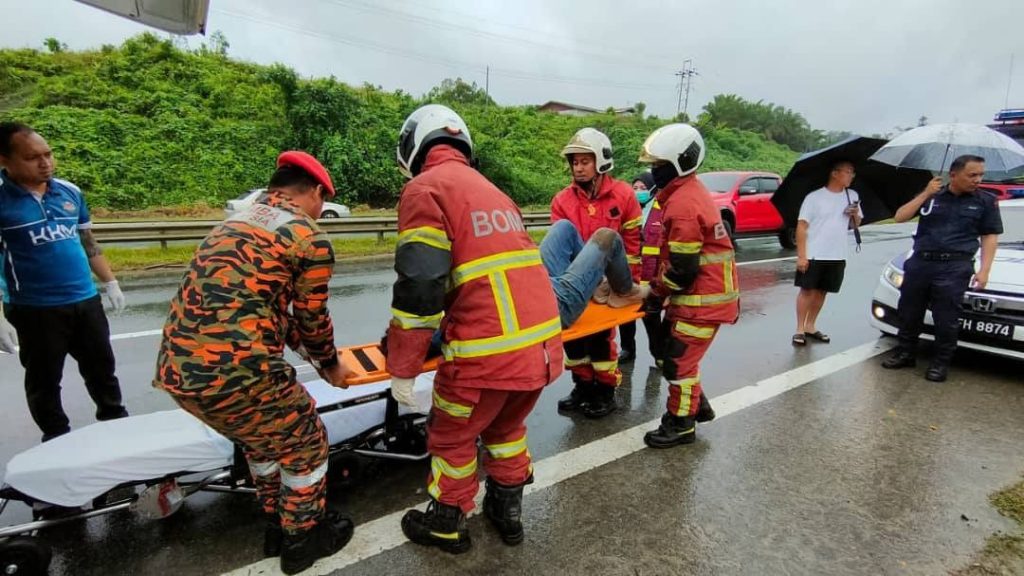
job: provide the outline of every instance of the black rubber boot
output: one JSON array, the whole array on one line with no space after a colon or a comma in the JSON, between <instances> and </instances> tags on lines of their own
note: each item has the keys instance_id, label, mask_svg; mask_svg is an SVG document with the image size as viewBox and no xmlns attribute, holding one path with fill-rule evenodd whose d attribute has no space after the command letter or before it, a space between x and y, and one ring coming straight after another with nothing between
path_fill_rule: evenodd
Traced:
<instances>
[{"instance_id":1,"label":"black rubber boot","mask_svg":"<svg viewBox=\"0 0 1024 576\"><path fill-rule=\"evenodd\" d=\"M486 483L486 492L483 504L483 512L500 535L503 541L510 546L519 545L524 539L524 532L521 520L522 510L522 500L524 484L507 487L499 484L488 477Z\"/></svg>"},{"instance_id":2,"label":"black rubber boot","mask_svg":"<svg viewBox=\"0 0 1024 576\"><path fill-rule=\"evenodd\" d=\"M689 444L695 441L695 433L696 425L694 417L678 417L667 413L662 416L661 423L658 429L645 434L644 439L645 444L652 448L668 448L684 444Z\"/></svg>"},{"instance_id":3,"label":"black rubber boot","mask_svg":"<svg viewBox=\"0 0 1024 576\"><path fill-rule=\"evenodd\" d=\"M456 506L445 505L435 500L431 500L425 513L418 510L410 510L403 516L401 524L403 532L410 541L424 546L435 546L443 551L453 554L458 554L468 551L472 545L466 521L466 517L460 508Z\"/></svg>"},{"instance_id":4,"label":"black rubber boot","mask_svg":"<svg viewBox=\"0 0 1024 576\"><path fill-rule=\"evenodd\" d=\"M574 387L568 396L559 400L557 404L558 410L562 412L569 412L583 409L591 399L593 395L593 391L596 386L594 382L587 382L577 381L574 377Z\"/></svg>"},{"instance_id":5,"label":"black rubber boot","mask_svg":"<svg viewBox=\"0 0 1024 576\"><path fill-rule=\"evenodd\" d=\"M699 407L695 417L696 422L700 423L712 421L716 416L716 415L709 401L703 391L700 393Z\"/></svg>"},{"instance_id":6,"label":"black rubber boot","mask_svg":"<svg viewBox=\"0 0 1024 576\"><path fill-rule=\"evenodd\" d=\"M263 549L264 557L277 557L281 555L284 537L279 514L275 513L264 513L265 525Z\"/></svg>"},{"instance_id":7,"label":"black rubber boot","mask_svg":"<svg viewBox=\"0 0 1024 576\"><path fill-rule=\"evenodd\" d=\"M616 388L612 386L597 384L594 387L593 397L590 400L582 409L584 416L595 419L604 417L610 414L616 410L617 406L615 399L615 394Z\"/></svg>"},{"instance_id":8,"label":"black rubber boot","mask_svg":"<svg viewBox=\"0 0 1024 576\"><path fill-rule=\"evenodd\" d=\"M342 549L350 540L354 531L354 526L351 520L334 511L327 511L313 528L294 534L284 533L281 555L281 570L286 574L295 574L309 568L318 559L333 555Z\"/></svg>"}]
</instances>

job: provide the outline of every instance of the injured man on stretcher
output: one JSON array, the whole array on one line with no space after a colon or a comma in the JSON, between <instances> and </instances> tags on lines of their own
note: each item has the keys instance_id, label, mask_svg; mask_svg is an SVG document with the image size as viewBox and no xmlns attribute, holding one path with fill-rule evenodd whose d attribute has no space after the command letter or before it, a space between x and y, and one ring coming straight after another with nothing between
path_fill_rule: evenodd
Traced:
<instances>
[{"instance_id":1,"label":"injured man on stretcher","mask_svg":"<svg viewBox=\"0 0 1024 576\"><path fill-rule=\"evenodd\" d=\"M557 301L562 329L566 329L576 323L591 301L614 308L624 308L641 305L650 293L650 287L633 282L622 238L616 231L608 228L598 229L586 243L569 220L559 220L554 223L542 241L540 247L542 262L548 272ZM392 378L391 394L399 403L415 409L412 378ZM438 329L433 335L427 357L441 356L442 347L442 330ZM381 342L382 355L387 356L386 337Z\"/></svg>"}]
</instances>

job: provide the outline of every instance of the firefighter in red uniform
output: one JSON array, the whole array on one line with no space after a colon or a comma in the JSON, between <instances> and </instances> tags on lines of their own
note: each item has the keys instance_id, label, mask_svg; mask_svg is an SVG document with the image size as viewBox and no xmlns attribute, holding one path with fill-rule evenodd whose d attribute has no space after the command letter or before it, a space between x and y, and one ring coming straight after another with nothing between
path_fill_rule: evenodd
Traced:
<instances>
[{"instance_id":1,"label":"firefighter in red uniform","mask_svg":"<svg viewBox=\"0 0 1024 576\"><path fill-rule=\"evenodd\" d=\"M411 179L402 190L398 207L399 231L395 262L398 279L393 288L392 319L388 331L387 367L392 377L392 396L406 405L415 406L412 379L419 373L434 330L441 327L443 359L434 378L433 401L428 421L428 449L432 457L427 489L431 499L426 511L409 510L402 519L402 530L411 541L458 554L471 548L465 515L472 510L477 489L478 438L483 448L483 464L487 474L484 513L508 545L522 543L521 504L524 485L532 480L532 462L527 446L525 421L545 386L555 380L563 370L560 319L555 297L538 249L527 234L517 204L470 166L473 149L467 126L455 112L441 105L426 105L409 116L400 133L397 154L402 173Z\"/></svg>"},{"instance_id":2,"label":"firefighter in red uniform","mask_svg":"<svg viewBox=\"0 0 1024 576\"><path fill-rule=\"evenodd\" d=\"M564 219L571 221L586 243L599 228L609 228L621 234L635 283L640 281L640 230L642 222L642 211L634 192L628 183L614 179L609 173L614 166L611 143L607 136L593 128L584 128L577 132L562 151L572 169L573 183L558 193L552 200L551 217L553 222ZM615 330L612 329L565 344L566 365L571 370L574 387L569 396L558 401L559 411L579 410L587 417L598 418L608 415L616 409L614 393L621 380L615 338Z\"/></svg>"},{"instance_id":3,"label":"firefighter in red uniform","mask_svg":"<svg viewBox=\"0 0 1024 576\"><path fill-rule=\"evenodd\" d=\"M652 164L652 172L658 189L657 200L662 208L662 243L655 276L651 281L652 298L660 304L668 300L663 331L667 336L663 353L663 374L669 384L667 410L658 429L647 433L643 440L651 448L666 448L695 441L696 423L712 420L715 414L702 391L699 364L722 324L737 322L739 310L739 291L733 246L710 194L694 174L705 157L705 145L698 131L687 124L671 124L654 131L644 143L640 161Z\"/></svg>"}]
</instances>

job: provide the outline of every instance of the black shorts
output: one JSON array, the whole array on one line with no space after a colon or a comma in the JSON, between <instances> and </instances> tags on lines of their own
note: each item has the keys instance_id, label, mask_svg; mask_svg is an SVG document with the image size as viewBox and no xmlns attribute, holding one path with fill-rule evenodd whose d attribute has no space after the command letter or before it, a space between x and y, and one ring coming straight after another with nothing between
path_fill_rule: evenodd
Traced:
<instances>
[{"instance_id":1,"label":"black shorts","mask_svg":"<svg viewBox=\"0 0 1024 576\"><path fill-rule=\"evenodd\" d=\"M842 260L837 261L831 260L810 260L806 272L797 271L794 284L798 287L806 289L819 290L831 293L838 293L843 282L846 262Z\"/></svg>"}]
</instances>

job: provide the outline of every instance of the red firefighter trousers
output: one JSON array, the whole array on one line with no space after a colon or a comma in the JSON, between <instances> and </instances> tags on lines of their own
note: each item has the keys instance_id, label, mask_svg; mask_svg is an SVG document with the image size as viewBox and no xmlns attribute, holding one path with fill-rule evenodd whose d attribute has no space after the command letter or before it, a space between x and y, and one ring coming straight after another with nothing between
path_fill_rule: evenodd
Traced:
<instances>
[{"instance_id":1,"label":"red firefighter trousers","mask_svg":"<svg viewBox=\"0 0 1024 576\"><path fill-rule=\"evenodd\" d=\"M698 410L702 388L699 367L700 362L710 346L718 331L719 324L695 323L665 319L671 324L665 332L670 335L664 351L663 373L669 384L669 394L667 402L667 411L674 416L694 416Z\"/></svg>"},{"instance_id":2,"label":"red firefighter trousers","mask_svg":"<svg viewBox=\"0 0 1024 576\"><path fill-rule=\"evenodd\" d=\"M431 455L431 471L428 477L428 493L442 504L458 506L467 514L474 508L474 498L478 490L477 465L478 455L477 438L483 443L483 465L487 475L500 485L515 486L525 483L532 475L531 457L527 447L525 420L540 396L542 389L527 391L512 391L459 387L435 381L432 407L427 426L429 451Z\"/></svg>"}]
</instances>

